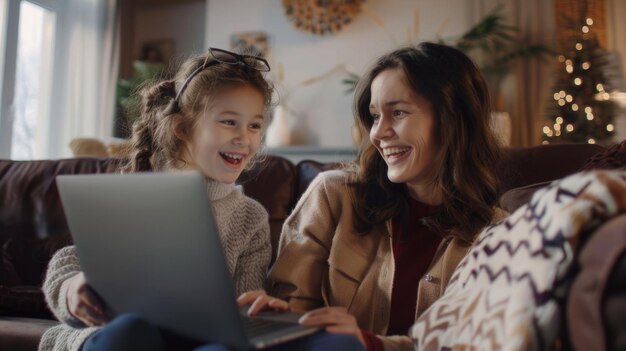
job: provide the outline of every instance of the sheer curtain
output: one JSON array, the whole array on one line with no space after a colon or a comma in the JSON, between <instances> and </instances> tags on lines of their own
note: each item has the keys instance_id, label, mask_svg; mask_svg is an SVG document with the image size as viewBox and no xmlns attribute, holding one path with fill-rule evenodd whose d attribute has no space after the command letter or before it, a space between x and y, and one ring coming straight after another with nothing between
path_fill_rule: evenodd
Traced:
<instances>
[{"instance_id":1,"label":"sheer curtain","mask_svg":"<svg viewBox=\"0 0 626 351\"><path fill-rule=\"evenodd\" d=\"M51 109L52 115L50 127L49 150L48 158L71 157L68 144L75 137L111 137L113 130L113 122L115 102L115 87L118 75L119 59L119 0L64 0L59 15L55 56L55 67Z\"/></svg>"},{"instance_id":2,"label":"sheer curtain","mask_svg":"<svg viewBox=\"0 0 626 351\"><path fill-rule=\"evenodd\" d=\"M554 63L548 58L545 62L535 59L519 59L510 75L503 82L500 88L504 101L504 110L509 113L511 121L511 146L517 147L540 144L541 128L544 123L544 112L548 94L553 81L553 73ZM500 4L504 5L502 13L507 18L507 23L518 27L521 34L534 44L542 44L550 48L555 48L555 25L554 6L552 0L512 0L504 2L497 0L473 0L471 19L473 24Z\"/></svg>"},{"instance_id":3,"label":"sheer curtain","mask_svg":"<svg viewBox=\"0 0 626 351\"><path fill-rule=\"evenodd\" d=\"M621 59L621 63L623 74L626 74L626 23L624 20L623 16L626 12L626 1L620 0L607 0L607 21L608 28L607 32L608 36L608 42L607 49L619 53ZM615 119L616 131L616 141L626 140L626 91L619 102L623 108Z\"/></svg>"}]
</instances>

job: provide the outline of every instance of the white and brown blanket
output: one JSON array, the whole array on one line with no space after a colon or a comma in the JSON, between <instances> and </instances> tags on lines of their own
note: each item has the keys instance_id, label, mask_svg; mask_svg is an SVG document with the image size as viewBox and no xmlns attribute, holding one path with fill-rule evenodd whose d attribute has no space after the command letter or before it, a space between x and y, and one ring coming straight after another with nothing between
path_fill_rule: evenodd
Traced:
<instances>
[{"instance_id":1,"label":"white and brown blanket","mask_svg":"<svg viewBox=\"0 0 626 351\"><path fill-rule=\"evenodd\" d=\"M443 296L420 316L410 331L411 337L415 340L416 350L529 350L550 349L558 335L560 314L557 300L565 294L567 272L571 267L579 235L596 227L610 217L626 212L626 171L596 171L576 174L555 182L535 194L530 202L516 211L507 219L484 230L472 248L456 269Z\"/></svg>"}]
</instances>

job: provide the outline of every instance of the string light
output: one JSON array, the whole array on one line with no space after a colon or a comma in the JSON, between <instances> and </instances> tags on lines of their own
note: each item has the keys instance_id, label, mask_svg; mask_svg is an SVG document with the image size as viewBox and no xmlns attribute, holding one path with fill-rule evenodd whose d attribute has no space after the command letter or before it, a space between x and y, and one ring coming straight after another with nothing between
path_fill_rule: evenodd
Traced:
<instances>
[{"instance_id":1,"label":"string light","mask_svg":"<svg viewBox=\"0 0 626 351\"><path fill-rule=\"evenodd\" d=\"M582 79L578 77L574 79L574 84L578 86L582 84Z\"/></svg>"},{"instance_id":2,"label":"string light","mask_svg":"<svg viewBox=\"0 0 626 351\"><path fill-rule=\"evenodd\" d=\"M561 55L559 55L558 60L558 61L562 63L565 62L565 56Z\"/></svg>"},{"instance_id":3,"label":"string light","mask_svg":"<svg viewBox=\"0 0 626 351\"><path fill-rule=\"evenodd\" d=\"M571 65L566 65L566 71L571 74L572 72L573 74L573 66Z\"/></svg>"},{"instance_id":4,"label":"string light","mask_svg":"<svg viewBox=\"0 0 626 351\"><path fill-rule=\"evenodd\" d=\"M584 62L582 65L583 70L588 70L590 67L590 63L588 62Z\"/></svg>"},{"instance_id":5,"label":"string light","mask_svg":"<svg viewBox=\"0 0 626 351\"><path fill-rule=\"evenodd\" d=\"M576 104L572 104L572 109L573 111L577 111L578 109L578 105Z\"/></svg>"},{"instance_id":6,"label":"string light","mask_svg":"<svg viewBox=\"0 0 626 351\"><path fill-rule=\"evenodd\" d=\"M543 143L541 144L546 145L550 143L546 140L545 140L541 142Z\"/></svg>"},{"instance_id":7,"label":"string light","mask_svg":"<svg viewBox=\"0 0 626 351\"><path fill-rule=\"evenodd\" d=\"M592 113L592 111L591 107L588 106L584 108L585 112L585 113L590 114Z\"/></svg>"},{"instance_id":8,"label":"string light","mask_svg":"<svg viewBox=\"0 0 626 351\"><path fill-rule=\"evenodd\" d=\"M589 27L587 26L583 26L582 28L582 32L584 33L588 33L589 31Z\"/></svg>"},{"instance_id":9,"label":"string light","mask_svg":"<svg viewBox=\"0 0 626 351\"><path fill-rule=\"evenodd\" d=\"M563 118L560 116L556 118L556 123L561 124L563 123Z\"/></svg>"},{"instance_id":10,"label":"string light","mask_svg":"<svg viewBox=\"0 0 626 351\"><path fill-rule=\"evenodd\" d=\"M589 144L595 144L595 140L593 138L589 138L588 141Z\"/></svg>"},{"instance_id":11,"label":"string light","mask_svg":"<svg viewBox=\"0 0 626 351\"><path fill-rule=\"evenodd\" d=\"M550 133L551 130L550 129L548 126L544 126L543 129L544 134L548 135L546 134Z\"/></svg>"},{"instance_id":12,"label":"string light","mask_svg":"<svg viewBox=\"0 0 626 351\"><path fill-rule=\"evenodd\" d=\"M563 90L559 92L559 94L560 98L564 98L566 96L566 92Z\"/></svg>"},{"instance_id":13,"label":"string light","mask_svg":"<svg viewBox=\"0 0 626 351\"><path fill-rule=\"evenodd\" d=\"M566 127L567 132L572 132L574 130L574 126L572 124L568 124Z\"/></svg>"},{"instance_id":14,"label":"string light","mask_svg":"<svg viewBox=\"0 0 626 351\"><path fill-rule=\"evenodd\" d=\"M572 102L573 100L573 99L572 95L568 95L570 94L566 95L565 100L568 102Z\"/></svg>"},{"instance_id":15,"label":"string light","mask_svg":"<svg viewBox=\"0 0 626 351\"><path fill-rule=\"evenodd\" d=\"M577 43L575 46L576 50L581 51L583 49L583 45L581 43Z\"/></svg>"},{"instance_id":16,"label":"string light","mask_svg":"<svg viewBox=\"0 0 626 351\"><path fill-rule=\"evenodd\" d=\"M573 65L573 63L571 59L568 59L565 61L566 65Z\"/></svg>"},{"instance_id":17,"label":"string light","mask_svg":"<svg viewBox=\"0 0 626 351\"><path fill-rule=\"evenodd\" d=\"M553 99L557 101L561 98L560 97L559 93L555 93L553 96L555 98Z\"/></svg>"},{"instance_id":18,"label":"string light","mask_svg":"<svg viewBox=\"0 0 626 351\"><path fill-rule=\"evenodd\" d=\"M606 129L608 132L612 132L614 131L614 127L613 124L607 124Z\"/></svg>"},{"instance_id":19,"label":"string light","mask_svg":"<svg viewBox=\"0 0 626 351\"><path fill-rule=\"evenodd\" d=\"M559 98L558 105L560 106L564 106L566 102L564 101L566 100L560 99Z\"/></svg>"},{"instance_id":20,"label":"string light","mask_svg":"<svg viewBox=\"0 0 626 351\"><path fill-rule=\"evenodd\" d=\"M594 115L592 114L587 114L586 118L588 119L586 120L592 121L594 119Z\"/></svg>"},{"instance_id":21,"label":"string light","mask_svg":"<svg viewBox=\"0 0 626 351\"><path fill-rule=\"evenodd\" d=\"M604 90L603 85L599 83L599 84L596 85L596 90L597 88L598 92L602 92Z\"/></svg>"},{"instance_id":22,"label":"string light","mask_svg":"<svg viewBox=\"0 0 626 351\"><path fill-rule=\"evenodd\" d=\"M593 20L591 18L587 18L586 21L587 25L591 26L592 24L593 26Z\"/></svg>"},{"instance_id":23,"label":"string light","mask_svg":"<svg viewBox=\"0 0 626 351\"><path fill-rule=\"evenodd\" d=\"M556 125L555 123L553 127L555 131L560 131L561 129L561 128L560 124L557 123Z\"/></svg>"}]
</instances>

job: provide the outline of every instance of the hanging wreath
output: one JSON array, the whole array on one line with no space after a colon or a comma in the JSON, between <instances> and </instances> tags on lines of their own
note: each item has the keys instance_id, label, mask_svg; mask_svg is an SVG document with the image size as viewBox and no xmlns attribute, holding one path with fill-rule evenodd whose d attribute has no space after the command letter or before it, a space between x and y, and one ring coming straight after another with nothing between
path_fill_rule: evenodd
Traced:
<instances>
[{"instance_id":1,"label":"hanging wreath","mask_svg":"<svg viewBox=\"0 0 626 351\"><path fill-rule=\"evenodd\" d=\"M310 32L317 35L323 35L335 33L351 22L356 15L361 11L361 7L365 0L282 0L285 13L292 23L294 27L300 30Z\"/></svg>"}]
</instances>

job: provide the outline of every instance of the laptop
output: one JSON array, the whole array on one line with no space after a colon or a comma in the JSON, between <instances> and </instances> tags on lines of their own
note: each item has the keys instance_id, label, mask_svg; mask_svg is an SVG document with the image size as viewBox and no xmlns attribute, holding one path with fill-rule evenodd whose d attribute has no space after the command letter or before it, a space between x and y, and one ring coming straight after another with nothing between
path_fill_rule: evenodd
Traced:
<instances>
[{"instance_id":1,"label":"laptop","mask_svg":"<svg viewBox=\"0 0 626 351\"><path fill-rule=\"evenodd\" d=\"M287 312L263 312L251 319L237 304L233 281L228 271L219 235L206 190L206 180L198 173L190 172L75 175L60 175L56 179L63 207L86 280L101 298L111 317L124 313L137 313L159 327L202 342L220 343L235 349L262 349L314 333L319 329L298 325L299 314Z\"/></svg>"}]
</instances>

